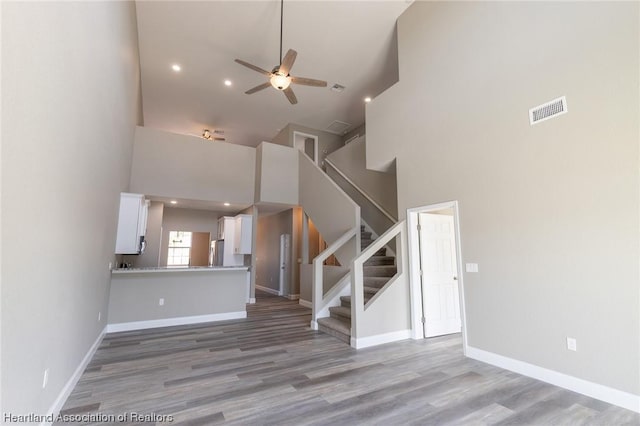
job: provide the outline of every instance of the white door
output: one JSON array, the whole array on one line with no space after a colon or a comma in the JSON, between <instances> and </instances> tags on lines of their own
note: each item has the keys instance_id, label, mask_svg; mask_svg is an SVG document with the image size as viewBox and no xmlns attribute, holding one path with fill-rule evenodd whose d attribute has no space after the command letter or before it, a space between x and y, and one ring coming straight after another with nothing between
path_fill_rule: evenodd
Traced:
<instances>
[{"instance_id":1,"label":"white door","mask_svg":"<svg viewBox=\"0 0 640 426\"><path fill-rule=\"evenodd\" d=\"M291 238L289 234L281 234L280 239L280 264L279 287L278 294L281 296L285 294L285 289L289 289L288 282L289 284L290 269L291 249L290 238Z\"/></svg>"},{"instance_id":2,"label":"white door","mask_svg":"<svg viewBox=\"0 0 640 426\"><path fill-rule=\"evenodd\" d=\"M423 307L425 319L424 324L424 337L431 337L460 332L461 324L456 252L454 222L453 216L424 213L418 213L418 219L419 223L420 261L422 273L422 287Z\"/></svg>"}]
</instances>

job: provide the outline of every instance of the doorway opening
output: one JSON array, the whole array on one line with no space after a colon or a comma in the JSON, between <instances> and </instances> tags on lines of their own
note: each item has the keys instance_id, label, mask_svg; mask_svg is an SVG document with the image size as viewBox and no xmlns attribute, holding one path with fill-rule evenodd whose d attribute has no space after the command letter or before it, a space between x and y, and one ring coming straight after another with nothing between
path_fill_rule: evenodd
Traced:
<instances>
[{"instance_id":1,"label":"doorway opening","mask_svg":"<svg viewBox=\"0 0 640 426\"><path fill-rule=\"evenodd\" d=\"M411 290L412 302L412 318L413 338L417 339L433 337L456 333L462 333L463 351L467 348L464 288L461 263L458 204L456 201L442 203L408 209L407 216Z\"/></svg>"},{"instance_id":2,"label":"doorway opening","mask_svg":"<svg viewBox=\"0 0 640 426\"><path fill-rule=\"evenodd\" d=\"M301 151L306 155L317 165L319 165L318 144L318 136L295 131L293 133L293 144L295 148Z\"/></svg>"}]
</instances>

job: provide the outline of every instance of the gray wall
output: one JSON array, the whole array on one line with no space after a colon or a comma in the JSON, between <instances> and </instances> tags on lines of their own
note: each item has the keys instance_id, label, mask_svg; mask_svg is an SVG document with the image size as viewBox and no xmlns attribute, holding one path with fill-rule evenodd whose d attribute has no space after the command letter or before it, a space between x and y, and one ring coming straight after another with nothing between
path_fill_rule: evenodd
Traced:
<instances>
[{"instance_id":1,"label":"gray wall","mask_svg":"<svg viewBox=\"0 0 640 426\"><path fill-rule=\"evenodd\" d=\"M131 173L130 191L152 196L213 201L225 201L235 204L250 205L254 200L256 148L221 142L209 141L198 137L174 134L150 128L138 127L136 130L133 163Z\"/></svg>"},{"instance_id":2,"label":"gray wall","mask_svg":"<svg viewBox=\"0 0 640 426\"><path fill-rule=\"evenodd\" d=\"M357 135L361 137L365 136L366 134L366 126L363 122L363 124L349 131L344 135L342 137L343 144L347 141L353 137Z\"/></svg>"},{"instance_id":3,"label":"gray wall","mask_svg":"<svg viewBox=\"0 0 640 426\"><path fill-rule=\"evenodd\" d=\"M260 216L258 220L257 247L257 256L256 267L257 271L256 280L257 285L277 290L279 289L279 282L280 266L279 262L280 244L280 234L293 234L293 219L292 214L293 210L290 209L279 213L266 216ZM285 289L285 295L297 293L291 293L290 289ZM292 236L292 246L295 241ZM292 261L296 259L292 255Z\"/></svg>"},{"instance_id":4,"label":"gray wall","mask_svg":"<svg viewBox=\"0 0 640 426\"><path fill-rule=\"evenodd\" d=\"M247 284L247 271L221 271L133 273L112 274L109 307L109 324L154 320L245 311ZM164 306L159 306L159 298L164 298Z\"/></svg>"},{"instance_id":5,"label":"gray wall","mask_svg":"<svg viewBox=\"0 0 640 426\"><path fill-rule=\"evenodd\" d=\"M3 2L2 7L2 225L1 292L2 411L17 414L46 414L106 325L110 277L108 263L113 260L120 191L127 191L135 125L140 123L141 112L135 7L132 2L59 2L51 3ZM49 368L49 384L42 390L43 372Z\"/></svg>"},{"instance_id":6,"label":"gray wall","mask_svg":"<svg viewBox=\"0 0 640 426\"><path fill-rule=\"evenodd\" d=\"M394 217L397 217L397 186L395 173L391 172L382 172L366 169L366 145L364 137L361 137L329 155L328 159L336 166L338 170L344 174L369 196Z\"/></svg>"},{"instance_id":7,"label":"gray wall","mask_svg":"<svg viewBox=\"0 0 640 426\"><path fill-rule=\"evenodd\" d=\"M367 159L369 166L382 167L397 157L398 205L403 218L405 209L449 200L459 200L462 261L479 263L479 273L464 273L468 339L471 346L631 393L640 395L639 216L639 52L638 3L545 3L415 2L399 20L400 82L367 105ZM569 114L530 127L528 120L529 108L566 94ZM577 338L578 352L566 350L566 336Z\"/></svg>"},{"instance_id":8,"label":"gray wall","mask_svg":"<svg viewBox=\"0 0 640 426\"><path fill-rule=\"evenodd\" d=\"M224 216L223 213L205 210L201 210L170 207L167 206L164 210L162 225L162 238L160 250L160 266L166 266L167 262L169 237L170 230L171 231L210 232L210 240L217 238L217 221L219 217Z\"/></svg>"},{"instance_id":9,"label":"gray wall","mask_svg":"<svg viewBox=\"0 0 640 426\"><path fill-rule=\"evenodd\" d=\"M299 192L300 205L311 219L324 240L330 245L351 229L360 223L360 208L341 189L304 154L300 151L299 156ZM336 257L342 265L348 265L358 251L360 235L358 232L355 238L345 244L334 253Z\"/></svg>"},{"instance_id":10,"label":"gray wall","mask_svg":"<svg viewBox=\"0 0 640 426\"><path fill-rule=\"evenodd\" d=\"M310 128L293 123L290 123L284 128L272 139L272 143L289 146L293 146L293 135L295 131L316 136L318 136L319 164L324 170L323 162L326 156L343 146L344 144L342 137L328 132Z\"/></svg>"},{"instance_id":11,"label":"gray wall","mask_svg":"<svg viewBox=\"0 0 640 426\"><path fill-rule=\"evenodd\" d=\"M260 165L255 169L259 173L259 181L257 178L256 201L259 202L276 203L294 205L298 205L298 151L293 148L264 142L259 145L257 159L258 157Z\"/></svg>"}]
</instances>

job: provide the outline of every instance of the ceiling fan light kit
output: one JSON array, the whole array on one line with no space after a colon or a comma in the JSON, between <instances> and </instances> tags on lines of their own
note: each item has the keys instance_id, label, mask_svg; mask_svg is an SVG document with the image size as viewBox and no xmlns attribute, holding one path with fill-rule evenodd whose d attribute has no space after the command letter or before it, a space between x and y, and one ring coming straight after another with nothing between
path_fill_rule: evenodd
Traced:
<instances>
[{"instance_id":1,"label":"ceiling fan light kit","mask_svg":"<svg viewBox=\"0 0 640 426\"><path fill-rule=\"evenodd\" d=\"M292 83L302 85L317 87L326 87L328 82L324 81L301 77L294 77L289 74L297 56L297 52L293 49L289 49L284 57L282 57L282 40L283 18L283 0L281 0L281 14L280 37L280 64L274 68L271 73L261 68L240 59L235 59L235 62L260 73L269 76L269 82L264 83L246 91L245 94L252 94L267 88L271 86L277 90L282 91L291 104L297 104L297 99L293 91L290 86Z\"/></svg>"},{"instance_id":2,"label":"ceiling fan light kit","mask_svg":"<svg viewBox=\"0 0 640 426\"><path fill-rule=\"evenodd\" d=\"M275 73L271 75L270 81L271 85L278 90L284 90L288 88L291 83L291 77L287 75L283 75L279 73Z\"/></svg>"}]
</instances>

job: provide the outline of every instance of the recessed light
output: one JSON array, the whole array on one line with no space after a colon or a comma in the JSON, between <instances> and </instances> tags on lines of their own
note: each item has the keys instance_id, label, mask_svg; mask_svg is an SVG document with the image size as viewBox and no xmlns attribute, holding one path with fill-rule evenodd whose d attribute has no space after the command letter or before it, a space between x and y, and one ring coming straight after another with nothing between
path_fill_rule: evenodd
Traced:
<instances>
[{"instance_id":1,"label":"recessed light","mask_svg":"<svg viewBox=\"0 0 640 426\"><path fill-rule=\"evenodd\" d=\"M364 100L365 103L367 103L371 102L372 98L370 97L365 97Z\"/></svg>"},{"instance_id":2,"label":"recessed light","mask_svg":"<svg viewBox=\"0 0 640 426\"><path fill-rule=\"evenodd\" d=\"M170 203L173 204L177 204L177 201L175 200L171 200Z\"/></svg>"},{"instance_id":3,"label":"recessed light","mask_svg":"<svg viewBox=\"0 0 640 426\"><path fill-rule=\"evenodd\" d=\"M181 70L181 66L177 64L173 64L172 67L173 71L178 72Z\"/></svg>"},{"instance_id":4,"label":"recessed light","mask_svg":"<svg viewBox=\"0 0 640 426\"><path fill-rule=\"evenodd\" d=\"M226 202L225 201L224 206L230 206L230 203Z\"/></svg>"},{"instance_id":5,"label":"recessed light","mask_svg":"<svg viewBox=\"0 0 640 426\"><path fill-rule=\"evenodd\" d=\"M227 80L224 81L225 86L230 86L232 85L232 81L227 79Z\"/></svg>"}]
</instances>

